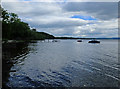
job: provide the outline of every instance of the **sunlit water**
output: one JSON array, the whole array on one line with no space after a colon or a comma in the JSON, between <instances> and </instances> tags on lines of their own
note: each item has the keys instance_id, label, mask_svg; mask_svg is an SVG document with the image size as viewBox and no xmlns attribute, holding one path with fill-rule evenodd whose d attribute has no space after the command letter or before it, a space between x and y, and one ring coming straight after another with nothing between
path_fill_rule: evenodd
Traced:
<instances>
[{"instance_id":1,"label":"sunlit water","mask_svg":"<svg viewBox=\"0 0 120 89\"><path fill-rule=\"evenodd\" d=\"M118 59L118 41L116 40L101 40L101 44L92 44L88 43L88 40L83 40L83 42L77 42L77 40L61 40L58 42L51 42L44 41L46 42L37 41L37 43L29 43L27 47L27 52L24 52L19 55L12 58L16 61L14 63L10 70L12 72L8 73L11 75L8 77L8 81L6 84L7 86L12 87L117 87L120 80L119 75L118 77L118 72L120 72L119 64ZM24 50L24 46L23 49L21 50Z\"/></svg>"}]
</instances>

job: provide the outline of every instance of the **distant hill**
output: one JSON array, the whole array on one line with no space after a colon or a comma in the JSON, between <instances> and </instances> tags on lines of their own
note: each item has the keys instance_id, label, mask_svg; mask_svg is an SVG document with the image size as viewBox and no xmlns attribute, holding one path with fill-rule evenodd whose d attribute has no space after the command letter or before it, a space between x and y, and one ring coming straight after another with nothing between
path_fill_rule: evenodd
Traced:
<instances>
[{"instance_id":1,"label":"distant hill","mask_svg":"<svg viewBox=\"0 0 120 89\"><path fill-rule=\"evenodd\" d=\"M81 38L77 37L79 38L75 37L55 37L55 39L120 39L120 38L115 37L111 38Z\"/></svg>"},{"instance_id":2,"label":"distant hill","mask_svg":"<svg viewBox=\"0 0 120 89\"><path fill-rule=\"evenodd\" d=\"M54 36L44 32L37 32L38 36L38 38L47 39L54 39L55 37Z\"/></svg>"}]
</instances>

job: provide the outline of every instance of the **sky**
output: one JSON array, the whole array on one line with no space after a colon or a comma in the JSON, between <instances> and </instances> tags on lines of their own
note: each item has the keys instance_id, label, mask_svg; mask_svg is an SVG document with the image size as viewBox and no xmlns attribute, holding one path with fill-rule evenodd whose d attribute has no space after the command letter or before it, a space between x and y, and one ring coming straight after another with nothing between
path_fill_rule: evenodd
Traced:
<instances>
[{"instance_id":1,"label":"sky","mask_svg":"<svg viewBox=\"0 0 120 89\"><path fill-rule=\"evenodd\" d=\"M99 0L102 2L98 2L98 0L84 0L84 3L83 0L74 0L74 3L73 0L59 0L59 2L56 0L13 0L5 0L3 1L2 2L2 7L10 12L13 12L17 14L23 20L21 21L27 22L30 26L31 28L35 28L40 32L46 32L55 36L77 37L118 37L118 0Z\"/></svg>"}]
</instances>

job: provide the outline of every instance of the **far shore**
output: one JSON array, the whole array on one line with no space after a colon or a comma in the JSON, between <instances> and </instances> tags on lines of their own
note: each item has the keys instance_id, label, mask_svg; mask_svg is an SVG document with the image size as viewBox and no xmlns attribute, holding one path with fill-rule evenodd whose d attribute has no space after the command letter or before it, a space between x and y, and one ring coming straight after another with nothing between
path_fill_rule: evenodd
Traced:
<instances>
[{"instance_id":1,"label":"far shore","mask_svg":"<svg viewBox=\"0 0 120 89\"><path fill-rule=\"evenodd\" d=\"M74 40L74 39L78 40L76 39L87 40L95 39L100 40L119 40L120 38L79 38L65 37L57 37L53 39L45 39L31 40L5 40L7 39L3 40L2 39L2 43L23 43L27 42L36 43L36 41L40 40L39 41L52 40L56 40L54 39L58 40L56 39L67 40Z\"/></svg>"}]
</instances>

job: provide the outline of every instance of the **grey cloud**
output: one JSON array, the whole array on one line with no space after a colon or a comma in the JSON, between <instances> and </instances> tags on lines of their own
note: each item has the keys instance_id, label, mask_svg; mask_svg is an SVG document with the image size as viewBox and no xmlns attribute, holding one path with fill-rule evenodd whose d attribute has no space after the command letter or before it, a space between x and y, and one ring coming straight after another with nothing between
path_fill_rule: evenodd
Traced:
<instances>
[{"instance_id":1,"label":"grey cloud","mask_svg":"<svg viewBox=\"0 0 120 89\"><path fill-rule=\"evenodd\" d=\"M80 34L78 35L84 35L84 34L88 37L117 37L118 35L118 30L117 29L103 28L97 28L96 30L91 32L90 29L82 30Z\"/></svg>"},{"instance_id":2,"label":"grey cloud","mask_svg":"<svg viewBox=\"0 0 120 89\"><path fill-rule=\"evenodd\" d=\"M79 37L83 35L86 35L86 37L108 37L113 36L113 37L117 36L117 28L116 24L118 24L113 20L110 19L115 19L117 16L118 11L117 10L117 5L119 4L112 2L113 3L106 2L108 3L92 2L85 2L87 3L79 2L69 2L64 4L60 6L58 4L54 3L43 3L39 2L35 3L34 2L30 3L18 3L10 2L12 3L10 3L8 2L3 4L4 8L11 12L17 13L23 20L24 21L30 24L30 26L36 28L38 32L39 31L43 31L52 34L56 36L75 36L79 35ZM75 20L71 18L68 18L72 15L76 15L76 12L80 12L78 13L85 12L81 14L85 15L92 16L98 19L98 21L93 21ZM77 34L74 33L77 29L78 26L81 26L80 30L81 32ZM91 26L87 28L83 27L86 25L87 25L88 24ZM95 29L95 31L90 31L91 28ZM108 22L104 22L105 19ZM96 24L95 26L93 25L92 27L92 24ZM112 25L113 23L113 27ZM115 23L115 27L114 25Z\"/></svg>"},{"instance_id":3,"label":"grey cloud","mask_svg":"<svg viewBox=\"0 0 120 89\"><path fill-rule=\"evenodd\" d=\"M39 27L44 28L57 28L70 27L79 26L87 24L88 23L84 23L80 22L82 23L75 21L55 21L57 22L53 22L48 24L40 24Z\"/></svg>"},{"instance_id":4,"label":"grey cloud","mask_svg":"<svg viewBox=\"0 0 120 89\"><path fill-rule=\"evenodd\" d=\"M28 22L32 25L35 26L36 26L40 28L68 28L66 27L71 28L69 27L73 28L72 27L80 26L88 24L92 24L94 22L92 21L87 21L76 19L69 18L63 17L64 18L58 17L54 18L53 16L53 19L50 15L48 18L49 19L44 20L44 18L41 19L33 18L34 20Z\"/></svg>"},{"instance_id":5,"label":"grey cloud","mask_svg":"<svg viewBox=\"0 0 120 89\"><path fill-rule=\"evenodd\" d=\"M116 2L69 2L62 7L67 11L73 12L82 11L86 12L88 15L92 15L99 19L105 20L114 19L112 18L117 18L118 16L118 3Z\"/></svg>"},{"instance_id":6,"label":"grey cloud","mask_svg":"<svg viewBox=\"0 0 120 89\"><path fill-rule=\"evenodd\" d=\"M61 12L61 8L55 3L40 2L24 3L26 2L4 2L3 1L2 6L6 7L4 8L8 10L8 11L16 13L21 16L27 17L40 16L51 15L55 15L60 14L57 12Z\"/></svg>"}]
</instances>

